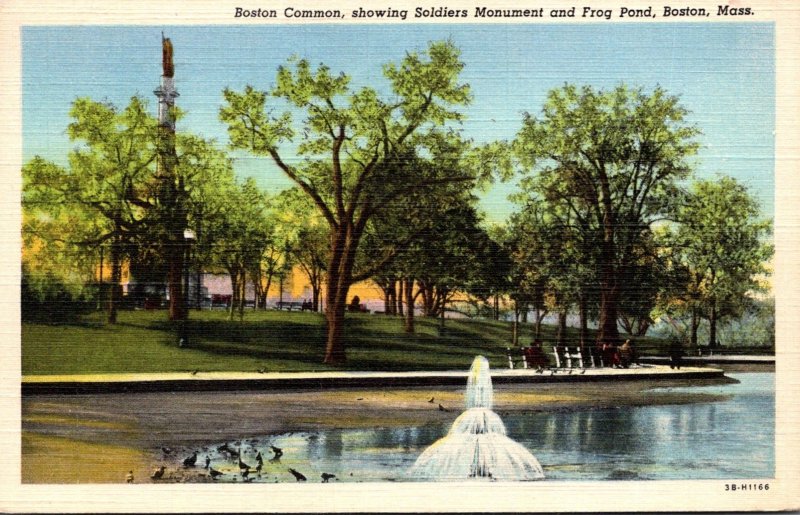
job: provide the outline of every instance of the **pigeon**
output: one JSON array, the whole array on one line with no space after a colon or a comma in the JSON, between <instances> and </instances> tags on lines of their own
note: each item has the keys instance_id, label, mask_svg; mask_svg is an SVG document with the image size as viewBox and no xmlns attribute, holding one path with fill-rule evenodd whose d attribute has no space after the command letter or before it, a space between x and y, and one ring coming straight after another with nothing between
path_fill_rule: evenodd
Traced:
<instances>
[{"instance_id":1,"label":"pigeon","mask_svg":"<svg viewBox=\"0 0 800 515\"><path fill-rule=\"evenodd\" d=\"M586 370L587 369L582 369L579 374L580 375L585 374Z\"/></svg>"},{"instance_id":2,"label":"pigeon","mask_svg":"<svg viewBox=\"0 0 800 515\"><path fill-rule=\"evenodd\" d=\"M183 462L184 467L194 467L196 463L197 459L197 452L194 452L193 455L184 459Z\"/></svg>"},{"instance_id":3,"label":"pigeon","mask_svg":"<svg viewBox=\"0 0 800 515\"><path fill-rule=\"evenodd\" d=\"M223 475L223 473L219 471L212 468L210 468L209 471L209 476L214 480L216 480L216 478L222 475Z\"/></svg>"},{"instance_id":4,"label":"pigeon","mask_svg":"<svg viewBox=\"0 0 800 515\"><path fill-rule=\"evenodd\" d=\"M283 454L283 453L282 449L271 445L270 447L273 452L274 452L274 456L273 459L279 459Z\"/></svg>"},{"instance_id":5,"label":"pigeon","mask_svg":"<svg viewBox=\"0 0 800 515\"><path fill-rule=\"evenodd\" d=\"M438 404L438 407L439 411L448 412L450 411L441 405L443 404Z\"/></svg>"},{"instance_id":6,"label":"pigeon","mask_svg":"<svg viewBox=\"0 0 800 515\"><path fill-rule=\"evenodd\" d=\"M168 455L172 453L172 449L171 448L162 446L161 449L164 454Z\"/></svg>"},{"instance_id":7,"label":"pigeon","mask_svg":"<svg viewBox=\"0 0 800 515\"><path fill-rule=\"evenodd\" d=\"M134 477L133 472L131 469L126 476L126 482L129 483L133 483L134 481Z\"/></svg>"},{"instance_id":8,"label":"pigeon","mask_svg":"<svg viewBox=\"0 0 800 515\"><path fill-rule=\"evenodd\" d=\"M428 401L428 403L433 403L434 401L434 397L431 397Z\"/></svg>"},{"instance_id":9,"label":"pigeon","mask_svg":"<svg viewBox=\"0 0 800 515\"><path fill-rule=\"evenodd\" d=\"M251 467L247 464L241 460L241 457L239 457L239 467L241 471L245 471L245 470L249 472L249 471ZM245 476L243 475L243 477L247 477Z\"/></svg>"},{"instance_id":10,"label":"pigeon","mask_svg":"<svg viewBox=\"0 0 800 515\"><path fill-rule=\"evenodd\" d=\"M209 456L206 456L205 459L205 469L209 469L211 460Z\"/></svg>"},{"instance_id":11,"label":"pigeon","mask_svg":"<svg viewBox=\"0 0 800 515\"><path fill-rule=\"evenodd\" d=\"M289 468L288 471L295 477L298 482L307 480L307 478L301 473L292 468Z\"/></svg>"},{"instance_id":12,"label":"pigeon","mask_svg":"<svg viewBox=\"0 0 800 515\"><path fill-rule=\"evenodd\" d=\"M154 470L151 476L151 479L157 480L162 478L164 474L165 470L165 466L160 466L159 468Z\"/></svg>"},{"instance_id":13,"label":"pigeon","mask_svg":"<svg viewBox=\"0 0 800 515\"><path fill-rule=\"evenodd\" d=\"M337 477L333 474L327 473L323 473L321 474L322 482L325 483L329 482L329 480Z\"/></svg>"},{"instance_id":14,"label":"pigeon","mask_svg":"<svg viewBox=\"0 0 800 515\"><path fill-rule=\"evenodd\" d=\"M544 368L540 367L538 367L535 372L535 373L539 374L543 374L544 370Z\"/></svg>"},{"instance_id":15,"label":"pigeon","mask_svg":"<svg viewBox=\"0 0 800 515\"><path fill-rule=\"evenodd\" d=\"M248 478L249 474L249 468L244 468L246 469L241 469L241 475L244 479Z\"/></svg>"},{"instance_id":16,"label":"pigeon","mask_svg":"<svg viewBox=\"0 0 800 515\"><path fill-rule=\"evenodd\" d=\"M200 371L196 369L192 371L191 370L191 375L193 375L193 376L197 374Z\"/></svg>"}]
</instances>

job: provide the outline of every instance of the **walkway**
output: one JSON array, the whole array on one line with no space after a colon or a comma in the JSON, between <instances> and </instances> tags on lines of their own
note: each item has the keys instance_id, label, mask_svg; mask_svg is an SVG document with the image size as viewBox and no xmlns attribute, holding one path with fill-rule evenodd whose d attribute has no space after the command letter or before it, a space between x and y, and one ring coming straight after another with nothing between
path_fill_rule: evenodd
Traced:
<instances>
[{"instance_id":1,"label":"walkway","mask_svg":"<svg viewBox=\"0 0 800 515\"><path fill-rule=\"evenodd\" d=\"M466 385L468 371L364 372L254 373L233 372L196 372L163 373L24 376L22 380L22 395L45 394L72 394L162 391L214 391L308 389L429 386L434 385ZM628 369L601 368L597 369L547 370L540 373L530 369L492 369L492 377L494 384L523 383L551 383L638 380L667 380L723 377L723 370L713 368L685 367L675 370L659 365L644 365Z\"/></svg>"}]
</instances>

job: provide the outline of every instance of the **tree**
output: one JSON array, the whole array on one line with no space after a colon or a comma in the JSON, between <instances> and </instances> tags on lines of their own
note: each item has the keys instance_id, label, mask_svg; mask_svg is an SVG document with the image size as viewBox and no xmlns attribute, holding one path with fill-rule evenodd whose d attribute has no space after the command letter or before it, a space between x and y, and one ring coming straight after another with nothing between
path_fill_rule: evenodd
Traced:
<instances>
[{"instance_id":1,"label":"tree","mask_svg":"<svg viewBox=\"0 0 800 515\"><path fill-rule=\"evenodd\" d=\"M745 187L732 178L724 176L714 180L699 180L694 183L682 206L678 210L679 225L673 229L672 238L680 264L688 270L690 281L686 286L690 298L694 300L689 306L692 312L692 341L696 343L697 317L706 318L709 322L709 346L717 346L717 324L722 318L741 315L750 302L753 293L763 290L758 278L767 275L766 262L773 256L774 246L764 240L771 232L771 221L761 219L758 204Z\"/></svg>"},{"instance_id":2,"label":"tree","mask_svg":"<svg viewBox=\"0 0 800 515\"><path fill-rule=\"evenodd\" d=\"M225 103L220 112L220 119L227 124L231 146L269 157L312 201L330 227L329 258L326 268L326 310L327 334L325 363L345 362L345 344L342 330L350 284L370 277L392 257L380 255L362 268L355 269L357 252L368 223L380 210L413 192L426 191L433 195L438 185L466 177L432 177L406 166L404 158L413 153L419 153L439 144L445 124L460 121L461 115L452 107L464 105L469 101L469 87L457 80L463 65L454 46L448 42L431 43L425 52L409 52L399 64L386 64L383 69L392 91L388 99L381 99L377 90L367 87L352 92L347 75L334 75L322 64L314 70L306 60L292 60L293 67L280 67L272 95L285 101L293 109L277 115L267 104L267 93L247 86L241 94L228 89L224 93ZM292 124L292 111L305 113L302 129L296 131ZM298 161L288 157L294 150L302 159Z\"/></svg>"},{"instance_id":3,"label":"tree","mask_svg":"<svg viewBox=\"0 0 800 515\"><path fill-rule=\"evenodd\" d=\"M224 207L219 222L206 231L214 242L213 263L224 269L230 277L232 288L232 300L230 308L230 317L232 320L237 308L241 319L244 311L246 286L248 277L252 278L255 272L260 270L265 249L271 240L272 224L268 217L268 207L266 194L259 189L253 178L248 178L240 184L234 184L231 188L217 193L224 199Z\"/></svg>"},{"instance_id":4,"label":"tree","mask_svg":"<svg viewBox=\"0 0 800 515\"><path fill-rule=\"evenodd\" d=\"M110 246L111 286L107 303L108 323L115 324L121 293L122 264L131 251L133 241L141 229L148 205L148 186L153 177L156 154L157 123L146 111L146 102L134 96L123 111L110 104L79 97L73 104L69 114L74 120L68 127L69 138L81 144L69 154L69 165L64 167L37 156L23 166L23 206L28 215L22 232L41 235L49 242L58 242L83 252L92 252L100 246Z\"/></svg>"},{"instance_id":5,"label":"tree","mask_svg":"<svg viewBox=\"0 0 800 515\"><path fill-rule=\"evenodd\" d=\"M619 305L625 264L631 258L635 248L654 223L668 214L677 189L676 183L691 173L687 158L696 152L697 145L693 140L699 130L685 122L687 112L675 97L658 87L650 94L621 85L610 91L596 91L588 85L581 88L569 84L550 92L540 117L526 115L515 144L517 152L527 166L540 174L551 175L563 186L559 192L561 202L569 204L575 212L589 212L587 225L594 233L599 252L596 264L600 301L597 341L618 341Z\"/></svg>"},{"instance_id":6,"label":"tree","mask_svg":"<svg viewBox=\"0 0 800 515\"><path fill-rule=\"evenodd\" d=\"M281 193L277 199L278 205L280 231L285 242L285 247L291 255L291 262L299 266L307 278L312 290L311 306L313 311L319 311L321 303L322 284L325 274L330 252L329 244L330 238L328 225L316 209L313 203L303 192L296 188L291 188Z\"/></svg>"}]
</instances>

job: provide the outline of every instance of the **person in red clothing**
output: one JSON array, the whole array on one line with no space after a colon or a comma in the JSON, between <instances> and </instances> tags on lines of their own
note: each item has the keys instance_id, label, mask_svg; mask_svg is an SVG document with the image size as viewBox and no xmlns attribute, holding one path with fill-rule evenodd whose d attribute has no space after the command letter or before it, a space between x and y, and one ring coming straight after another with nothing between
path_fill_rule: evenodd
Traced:
<instances>
[{"instance_id":1,"label":"person in red clothing","mask_svg":"<svg viewBox=\"0 0 800 515\"><path fill-rule=\"evenodd\" d=\"M523 350L525 360L529 368L542 368L548 366L549 362L547 357L542 350L542 343L540 339L535 339L532 345Z\"/></svg>"},{"instance_id":2,"label":"person in red clothing","mask_svg":"<svg viewBox=\"0 0 800 515\"><path fill-rule=\"evenodd\" d=\"M616 346L613 342L607 342L603 344L603 359L606 366L611 366L614 368L620 367L620 358L618 350Z\"/></svg>"}]
</instances>

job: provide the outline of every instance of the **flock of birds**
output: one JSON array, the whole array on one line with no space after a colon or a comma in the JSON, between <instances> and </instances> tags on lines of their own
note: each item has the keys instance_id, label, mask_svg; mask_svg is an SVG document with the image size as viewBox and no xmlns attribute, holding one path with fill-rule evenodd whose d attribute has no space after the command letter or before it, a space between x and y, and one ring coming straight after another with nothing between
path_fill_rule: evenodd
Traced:
<instances>
[{"instance_id":1,"label":"flock of birds","mask_svg":"<svg viewBox=\"0 0 800 515\"><path fill-rule=\"evenodd\" d=\"M260 450L256 449L255 461L256 465L254 467L242 460L242 449L241 445L237 448L230 446L227 442L216 448L217 453L226 458L226 465L232 460L238 460L239 474L244 482L251 482L258 477L262 477L262 473L264 465L264 459ZM204 459L204 468L207 472L207 477L215 481L226 474L235 474L231 472L223 472L212 467L212 458L207 454ZM196 468L199 452L194 450L191 455L182 460L183 469ZM282 449L273 445L268 446L274 455L268 461L273 464L279 463L283 453ZM156 481L165 479L166 467L162 465L152 471L150 479ZM307 477L302 473L288 466L287 471L299 482L307 481ZM332 479L336 479L336 474L324 472L320 475L322 483L327 483ZM160 447L164 457L172 457L174 451L168 447ZM133 471L129 471L126 477L126 482L134 483ZM449 412L449 409L438 403L438 411ZM545 369L536 369L536 373L543 373ZM435 399L431 397L427 402L434 403ZM556 371L550 369L551 375ZM233 476L233 480L238 479Z\"/></svg>"},{"instance_id":2,"label":"flock of birds","mask_svg":"<svg viewBox=\"0 0 800 515\"><path fill-rule=\"evenodd\" d=\"M260 450L254 448L251 452L255 451L255 466L244 461L242 447L232 447L227 442L216 448L216 452L225 460L226 468L230 468L230 461L238 462L238 475L234 472L219 470L224 467L213 468L211 456L207 454L203 461L203 468L207 471L206 476L215 481L219 478L226 475L233 475L234 482L239 475L244 482L252 482L257 478L261 478L264 467L264 458ZM189 469L197 467L198 463L199 451L193 451L191 455L182 459L182 468ZM268 461L274 464L280 463L280 459L284 454L282 449L273 445L269 445L272 455ZM150 479L154 481L165 479L166 466L162 465L152 471ZM295 469L288 466L287 471L299 482L307 481L307 476ZM320 476L323 483L327 483L332 479L336 479L336 475L324 471ZM174 451L168 447L161 447L163 457L174 457ZM126 477L128 483L134 483L133 471L129 471Z\"/></svg>"}]
</instances>

